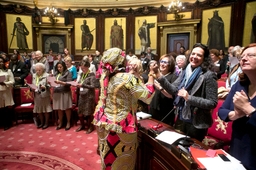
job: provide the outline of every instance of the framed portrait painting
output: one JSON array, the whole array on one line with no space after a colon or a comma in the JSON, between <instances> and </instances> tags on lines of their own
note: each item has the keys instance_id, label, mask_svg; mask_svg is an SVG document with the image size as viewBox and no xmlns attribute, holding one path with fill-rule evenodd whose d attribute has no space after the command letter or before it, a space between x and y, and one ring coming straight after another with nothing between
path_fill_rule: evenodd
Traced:
<instances>
[{"instance_id":1,"label":"framed portrait painting","mask_svg":"<svg viewBox=\"0 0 256 170\"><path fill-rule=\"evenodd\" d=\"M105 49L108 49L114 47L121 48L119 49L125 50L126 48L126 18L124 17L118 17L116 18L105 18Z\"/></svg>"},{"instance_id":2,"label":"framed portrait painting","mask_svg":"<svg viewBox=\"0 0 256 170\"><path fill-rule=\"evenodd\" d=\"M246 8L244 21L243 42L243 46L246 46L250 44L251 43L256 43L256 10L255 12L256 6L256 1L252 2L250 2L246 3Z\"/></svg>"},{"instance_id":3,"label":"framed portrait painting","mask_svg":"<svg viewBox=\"0 0 256 170\"><path fill-rule=\"evenodd\" d=\"M201 43L208 45L209 49L221 49L223 50L228 48L229 46L230 30L231 10L231 6L227 6L229 7L224 7L211 9L207 10L203 10L202 15L202 30Z\"/></svg>"},{"instance_id":4,"label":"framed portrait painting","mask_svg":"<svg viewBox=\"0 0 256 170\"><path fill-rule=\"evenodd\" d=\"M6 14L7 28L8 51L9 50L8 52L11 53L13 52L13 49L19 49L21 53L21 51L30 51L33 49L32 32L32 18L31 16L19 15L10 14Z\"/></svg>"},{"instance_id":5,"label":"framed portrait painting","mask_svg":"<svg viewBox=\"0 0 256 170\"><path fill-rule=\"evenodd\" d=\"M157 45L157 16L142 16L140 17L136 17L135 20L135 54L139 54L144 51L145 53L147 48L147 47L151 47L152 51L152 53L157 53L156 49Z\"/></svg>"},{"instance_id":6,"label":"framed portrait painting","mask_svg":"<svg viewBox=\"0 0 256 170\"><path fill-rule=\"evenodd\" d=\"M94 18L75 18L75 26L74 30L75 34L75 48L76 54L84 54L82 53L87 52L94 51L96 48L96 41L95 43L96 37L96 19Z\"/></svg>"}]
</instances>

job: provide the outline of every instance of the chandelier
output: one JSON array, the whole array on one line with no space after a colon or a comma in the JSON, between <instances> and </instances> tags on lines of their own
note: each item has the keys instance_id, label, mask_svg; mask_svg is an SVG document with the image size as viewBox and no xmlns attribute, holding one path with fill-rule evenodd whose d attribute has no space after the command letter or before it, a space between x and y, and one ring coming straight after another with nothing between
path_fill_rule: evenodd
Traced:
<instances>
[{"instance_id":1,"label":"chandelier","mask_svg":"<svg viewBox=\"0 0 256 170\"><path fill-rule=\"evenodd\" d=\"M58 19L56 17L60 15L57 10L56 8L52 7L52 4L51 6L46 8L44 12L45 15L49 17L49 20L52 24L53 26L56 22L57 24Z\"/></svg>"},{"instance_id":2,"label":"chandelier","mask_svg":"<svg viewBox=\"0 0 256 170\"><path fill-rule=\"evenodd\" d=\"M174 14L174 16L175 20L179 20L183 18L185 15L183 14L179 14L179 12L183 9L184 9L186 8L182 6L182 2L181 2L178 0L173 0L170 4L168 9L170 12Z\"/></svg>"}]
</instances>

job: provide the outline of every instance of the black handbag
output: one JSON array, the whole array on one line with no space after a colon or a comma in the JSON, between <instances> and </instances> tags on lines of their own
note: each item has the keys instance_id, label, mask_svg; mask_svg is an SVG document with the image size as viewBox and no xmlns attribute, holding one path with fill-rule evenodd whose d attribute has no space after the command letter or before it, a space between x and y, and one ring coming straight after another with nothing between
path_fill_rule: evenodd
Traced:
<instances>
[{"instance_id":1,"label":"black handbag","mask_svg":"<svg viewBox=\"0 0 256 170\"><path fill-rule=\"evenodd\" d=\"M209 110L201 109L200 109L196 107L195 106L193 113L193 120L192 122L194 127L198 129L206 129L212 126L213 123L212 114Z\"/></svg>"}]
</instances>

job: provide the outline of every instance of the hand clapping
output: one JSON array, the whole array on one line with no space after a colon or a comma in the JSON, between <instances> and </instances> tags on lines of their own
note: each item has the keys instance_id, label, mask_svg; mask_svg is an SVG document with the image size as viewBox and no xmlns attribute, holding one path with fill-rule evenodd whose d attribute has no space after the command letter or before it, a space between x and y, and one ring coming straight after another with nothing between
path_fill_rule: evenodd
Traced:
<instances>
[{"instance_id":1,"label":"hand clapping","mask_svg":"<svg viewBox=\"0 0 256 170\"><path fill-rule=\"evenodd\" d=\"M245 109L247 105L250 105L250 101L249 103L248 98L246 94L242 89L241 92L237 91L233 97L234 109L235 113L238 118L245 116L244 107Z\"/></svg>"},{"instance_id":2,"label":"hand clapping","mask_svg":"<svg viewBox=\"0 0 256 170\"><path fill-rule=\"evenodd\" d=\"M237 91L233 97L233 101L234 105L237 109L243 110L247 105L250 105L250 101L249 103L248 98L246 94L242 89L241 92Z\"/></svg>"}]
</instances>

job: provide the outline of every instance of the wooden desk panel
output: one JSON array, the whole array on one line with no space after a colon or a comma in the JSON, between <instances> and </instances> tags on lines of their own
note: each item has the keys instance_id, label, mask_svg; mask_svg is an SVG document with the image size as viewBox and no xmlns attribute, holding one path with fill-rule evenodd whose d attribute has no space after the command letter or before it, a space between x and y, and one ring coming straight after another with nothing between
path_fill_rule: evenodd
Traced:
<instances>
[{"instance_id":1,"label":"wooden desk panel","mask_svg":"<svg viewBox=\"0 0 256 170\"><path fill-rule=\"evenodd\" d=\"M137 155L137 159L136 170L185 170L194 169L189 167L189 163L188 162L184 163L184 160L179 159L171 150L171 148L166 146L160 142L156 140L150 132L150 128L154 125L158 125L159 121L152 119L149 119L145 120L140 120L139 122L141 126L141 127L138 133L138 139L139 143ZM159 133L165 130L174 130L171 126L161 123L164 126L158 130ZM202 145L200 146L206 147L201 143L197 141L196 142L196 143Z\"/></svg>"}]
</instances>

